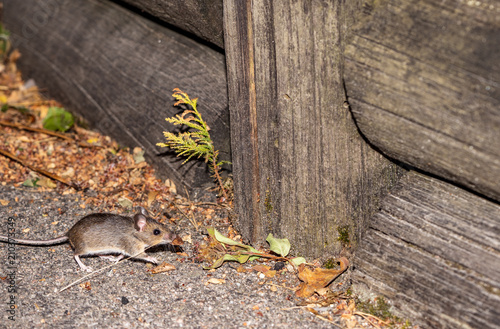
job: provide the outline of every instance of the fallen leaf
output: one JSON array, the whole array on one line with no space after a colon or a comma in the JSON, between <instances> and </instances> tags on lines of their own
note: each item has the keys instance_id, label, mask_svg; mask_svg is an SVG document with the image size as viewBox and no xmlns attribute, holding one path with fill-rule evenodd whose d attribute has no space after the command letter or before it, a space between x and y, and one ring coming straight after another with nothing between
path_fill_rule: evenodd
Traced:
<instances>
[{"instance_id":1,"label":"fallen leaf","mask_svg":"<svg viewBox=\"0 0 500 329\"><path fill-rule=\"evenodd\" d=\"M271 268L271 267L266 265L262 265L258 264L260 265L255 265L251 268L254 270L258 272L264 273L270 270Z\"/></svg>"},{"instance_id":2,"label":"fallen leaf","mask_svg":"<svg viewBox=\"0 0 500 329\"><path fill-rule=\"evenodd\" d=\"M176 188L175 184L170 180L168 178L165 182L165 186L167 186L172 193L176 194Z\"/></svg>"},{"instance_id":3,"label":"fallen leaf","mask_svg":"<svg viewBox=\"0 0 500 329\"><path fill-rule=\"evenodd\" d=\"M190 234L185 234L187 235L184 235L181 237L184 242L192 244L192 239Z\"/></svg>"},{"instance_id":4,"label":"fallen leaf","mask_svg":"<svg viewBox=\"0 0 500 329\"><path fill-rule=\"evenodd\" d=\"M31 139L27 138L29 137L23 136L19 136L17 140L23 142L31 142Z\"/></svg>"},{"instance_id":5,"label":"fallen leaf","mask_svg":"<svg viewBox=\"0 0 500 329\"><path fill-rule=\"evenodd\" d=\"M122 197L118 199L118 203L124 208L131 209L133 205L133 202L127 198L123 197Z\"/></svg>"},{"instance_id":6,"label":"fallen leaf","mask_svg":"<svg viewBox=\"0 0 500 329\"><path fill-rule=\"evenodd\" d=\"M264 273L265 277L272 278L272 277L276 276L277 271L275 270L270 270Z\"/></svg>"},{"instance_id":7,"label":"fallen leaf","mask_svg":"<svg viewBox=\"0 0 500 329\"><path fill-rule=\"evenodd\" d=\"M304 263L306 263L306 259L302 257L296 257L289 260L296 266L298 266Z\"/></svg>"},{"instance_id":8,"label":"fallen leaf","mask_svg":"<svg viewBox=\"0 0 500 329\"><path fill-rule=\"evenodd\" d=\"M163 263L157 266L151 270L151 273L156 274L171 271L175 270L176 268L174 265L164 262Z\"/></svg>"},{"instance_id":9,"label":"fallen leaf","mask_svg":"<svg viewBox=\"0 0 500 329\"><path fill-rule=\"evenodd\" d=\"M296 292L296 296L306 298L311 296L318 290L328 286L331 282L348 268L349 264L348 260L344 256L339 259L341 268L338 270L334 269L314 268L314 270L311 270L303 264L299 268L299 279L303 281Z\"/></svg>"},{"instance_id":10,"label":"fallen leaf","mask_svg":"<svg viewBox=\"0 0 500 329\"><path fill-rule=\"evenodd\" d=\"M270 245L270 250L283 257L287 256L289 252L291 247L290 243L288 239L280 239L274 238L274 237L270 232L266 240Z\"/></svg>"},{"instance_id":11,"label":"fallen leaf","mask_svg":"<svg viewBox=\"0 0 500 329\"><path fill-rule=\"evenodd\" d=\"M144 150L143 150L139 147L135 147L133 150L133 156L135 163L136 164L140 163L144 161L145 161L144 154Z\"/></svg>"},{"instance_id":12,"label":"fallen leaf","mask_svg":"<svg viewBox=\"0 0 500 329\"><path fill-rule=\"evenodd\" d=\"M45 187L53 189L57 187L57 184L56 184L50 179L44 177L40 179L36 182L37 187L38 186Z\"/></svg>"},{"instance_id":13,"label":"fallen leaf","mask_svg":"<svg viewBox=\"0 0 500 329\"><path fill-rule=\"evenodd\" d=\"M207 282L207 283L216 284L221 284L225 283L225 280L224 279L210 278Z\"/></svg>"},{"instance_id":14,"label":"fallen leaf","mask_svg":"<svg viewBox=\"0 0 500 329\"><path fill-rule=\"evenodd\" d=\"M155 202L156 197L158 194L158 192L156 191L150 191L148 194L147 204L149 208L154 200Z\"/></svg>"},{"instance_id":15,"label":"fallen leaf","mask_svg":"<svg viewBox=\"0 0 500 329\"><path fill-rule=\"evenodd\" d=\"M178 236L170 243L173 245L183 245L184 242L182 238Z\"/></svg>"},{"instance_id":16,"label":"fallen leaf","mask_svg":"<svg viewBox=\"0 0 500 329\"><path fill-rule=\"evenodd\" d=\"M10 201L2 199L0 199L0 203L2 206L6 206L8 205Z\"/></svg>"},{"instance_id":17,"label":"fallen leaf","mask_svg":"<svg viewBox=\"0 0 500 329\"><path fill-rule=\"evenodd\" d=\"M75 173L75 171L73 167L71 167L69 168L64 172L60 174L62 175L60 176L65 177L74 177Z\"/></svg>"}]
</instances>

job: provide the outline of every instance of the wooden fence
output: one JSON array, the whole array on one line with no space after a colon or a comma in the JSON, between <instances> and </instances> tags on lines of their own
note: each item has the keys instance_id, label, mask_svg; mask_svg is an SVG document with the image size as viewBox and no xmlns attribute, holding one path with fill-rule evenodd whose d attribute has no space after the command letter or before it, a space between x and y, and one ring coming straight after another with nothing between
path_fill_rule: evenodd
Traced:
<instances>
[{"instance_id":1,"label":"wooden fence","mask_svg":"<svg viewBox=\"0 0 500 329\"><path fill-rule=\"evenodd\" d=\"M500 59L500 5L495 1L384 0L380 1L260 0L167 1L127 0L120 5L112 1L31 0L4 0L4 22L12 34L13 44L22 51L21 70L95 127L130 146L142 146L161 174L191 188L210 180L205 167L195 164L184 168L172 154L163 154L155 145L168 127L163 118L174 115L170 93L177 86L197 98L222 156L233 161L236 224L242 234L254 244L262 243L268 232L290 239L295 253L313 257L348 256L353 260L352 275L357 291L387 296L395 307L428 328L496 328L500 322ZM348 230L351 243L348 247L339 241L340 231Z\"/></svg>"}]
</instances>

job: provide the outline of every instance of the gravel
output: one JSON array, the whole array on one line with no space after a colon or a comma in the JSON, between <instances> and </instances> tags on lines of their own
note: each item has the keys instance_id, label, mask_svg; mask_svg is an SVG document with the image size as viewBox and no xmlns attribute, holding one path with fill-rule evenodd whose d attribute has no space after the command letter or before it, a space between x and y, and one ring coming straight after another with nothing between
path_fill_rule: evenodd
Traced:
<instances>
[{"instance_id":1,"label":"gravel","mask_svg":"<svg viewBox=\"0 0 500 329\"><path fill-rule=\"evenodd\" d=\"M17 245L9 250L9 245L0 241L0 293L2 313L0 321L0 328L163 328L333 328L333 324L323 321L309 312L296 307L293 291L280 287L275 291L254 272L237 273L235 264L226 264L214 271L203 270L202 266L168 250L158 251L154 256L175 266L175 271L158 274L151 274L149 265L142 262L128 260L85 279L64 291L58 292L64 287L84 276L73 258L70 246L65 244L48 247L33 247ZM54 192L39 192L31 188L0 186L0 199L10 201L7 205L1 206L0 234L6 235L10 218L14 218L13 225L17 237L32 239L49 239L63 234L80 218L99 209L81 208L82 200L75 194L61 195ZM84 263L96 269L109 265L107 261L94 257L83 259ZM274 283L281 284L278 280L283 280L288 287L294 287L298 282L292 275L274 278ZM206 283L210 278L225 279L225 284ZM192 245L187 245L184 251L192 257ZM10 313L9 303L11 297L16 306ZM13 264L9 265L9 257L14 257ZM193 235L194 242L200 236ZM16 292L9 292L13 287Z\"/></svg>"}]
</instances>

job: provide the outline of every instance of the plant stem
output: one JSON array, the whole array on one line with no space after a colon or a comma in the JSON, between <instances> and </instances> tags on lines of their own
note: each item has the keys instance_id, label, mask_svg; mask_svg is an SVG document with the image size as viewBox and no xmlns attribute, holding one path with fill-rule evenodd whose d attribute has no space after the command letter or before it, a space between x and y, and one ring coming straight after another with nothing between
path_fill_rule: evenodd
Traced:
<instances>
[{"instance_id":1,"label":"plant stem","mask_svg":"<svg viewBox=\"0 0 500 329\"><path fill-rule=\"evenodd\" d=\"M216 178L223 195L226 202L228 201L228 198L220 176L218 172L219 172L219 168L216 162L216 158L214 156L212 159L212 163L213 167L214 175Z\"/></svg>"}]
</instances>

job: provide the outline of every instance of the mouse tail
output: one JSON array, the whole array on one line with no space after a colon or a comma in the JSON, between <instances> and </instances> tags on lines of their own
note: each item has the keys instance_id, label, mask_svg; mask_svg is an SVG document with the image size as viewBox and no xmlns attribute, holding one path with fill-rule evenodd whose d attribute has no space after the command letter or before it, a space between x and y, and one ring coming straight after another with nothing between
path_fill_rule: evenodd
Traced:
<instances>
[{"instance_id":1,"label":"mouse tail","mask_svg":"<svg viewBox=\"0 0 500 329\"><path fill-rule=\"evenodd\" d=\"M0 235L0 241L15 244L29 245L40 246L46 246L58 244L67 242L68 241L68 237L67 236L63 236L48 240L26 240L22 239L10 238L9 237Z\"/></svg>"}]
</instances>

